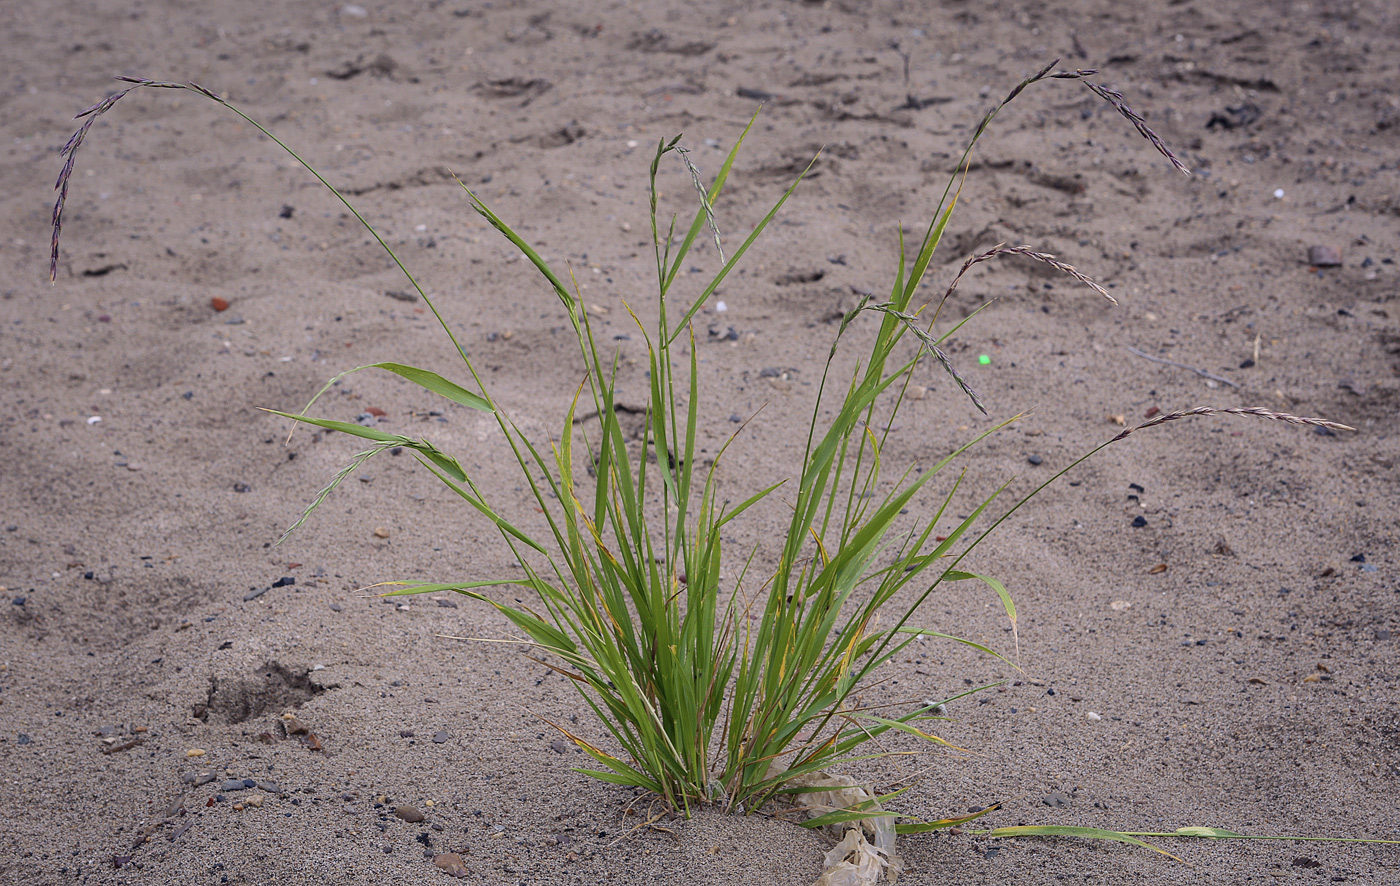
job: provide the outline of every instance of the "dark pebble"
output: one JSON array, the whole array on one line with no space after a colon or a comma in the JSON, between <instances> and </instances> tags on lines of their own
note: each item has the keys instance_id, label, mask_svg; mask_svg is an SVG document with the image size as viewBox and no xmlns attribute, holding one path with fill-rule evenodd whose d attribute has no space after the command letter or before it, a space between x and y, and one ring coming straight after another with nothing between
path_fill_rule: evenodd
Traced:
<instances>
[{"instance_id":1,"label":"dark pebble","mask_svg":"<svg viewBox=\"0 0 1400 886\"><path fill-rule=\"evenodd\" d=\"M19 733L17 737L17 743L20 745L27 745L31 743L32 739L27 733Z\"/></svg>"},{"instance_id":2,"label":"dark pebble","mask_svg":"<svg viewBox=\"0 0 1400 886\"><path fill-rule=\"evenodd\" d=\"M24 606L27 601L27 596L16 596L12 601L12 605L19 606Z\"/></svg>"},{"instance_id":3,"label":"dark pebble","mask_svg":"<svg viewBox=\"0 0 1400 886\"><path fill-rule=\"evenodd\" d=\"M458 608L458 604L454 600L440 599L436 602L439 608L452 608L454 609Z\"/></svg>"},{"instance_id":4,"label":"dark pebble","mask_svg":"<svg viewBox=\"0 0 1400 886\"><path fill-rule=\"evenodd\" d=\"M294 577L284 576L273 582L271 586L273 588L280 588L295 585L296 581Z\"/></svg>"},{"instance_id":5,"label":"dark pebble","mask_svg":"<svg viewBox=\"0 0 1400 886\"><path fill-rule=\"evenodd\" d=\"M768 367L761 370L759 374L759 378L778 378L782 376L783 372L781 369L774 367Z\"/></svg>"},{"instance_id":6,"label":"dark pebble","mask_svg":"<svg viewBox=\"0 0 1400 886\"><path fill-rule=\"evenodd\" d=\"M983 858L990 859L995 859L999 854L1002 848L998 847L991 847L986 850Z\"/></svg>"},{"instance_id":7,"label":"dark pebble","mask_svg":"<svg viewBox=\"0 0 1400 886\"><path fill-rule=\"evenodd\" d=\"M268 590L268 588L253 588L244 594L243 601L246 602L253 600L265 594Z\"/></svg>"},{"instance_id":8,"label":"dark pebble","mask_svg":"<svg viewBox=\"0 0 1400 886\"><path fill-rule=\"evenodd\" d=\"M341 604L332 602L330 605L331 610L337 612L343 611L343 607Z\"/></svg>"},{"instance_id":9,"label":"dark pebble","mask_svg":"<svg viewBox=\"0 0 1400 886\"><path fill-rule=\"evenodd\" d=\"M248 484L243 482L236 482L233 487L233 490L237 493L246 493L250 491L252 487Z\"/></svg>"},{"instance_id":10,"label":"dark pebble","mask_svg":"<svg viewBox=\"0 0 1400 886\"><path fill-rule=\"evenodd\" d=\"M84 572L84 580L95 580L95 573L91 571Z\"/></svg>"},{"instance_id":11,"label":"dark pebble","mask_svg":"<svg viewBox=\"0 0 1400 886\"><path fill-rule=\"evenodd\" d=\"M1336 436L1334 432L1329 428L1322 426L1314 426L1314 434L1321 436Z\"/></svg>"},{"instance_id":12,"label":"dark pebble","mask_svg":"<svg viewBox=\"0 0 1400 886\"><path fill-rule=\"evenodd\" d=\"M1350 562L1365 563L1366 561L1366 557L1364 553L1360 553L1350 558Z\"/></svg>"},{"instance_id":13,"label":"dark pebble","mask_svg":"<svg viewBox=\"0 0 1400 886\"><path fill-rule=\"evenodd\" d=\"M399 736L402 738L411 738L415 736L415 731L411 729L404 729L399 732Z\"/></svg>"},{"instance_id":14,"label":"dark pebble","mask_svg":"<svg viewBox=\"0 0 1400 886\"><path fill-rule=\"evenodd\" d=\"M255 779L247 778L242 780L242 784L244 788L251 788L256 787L258 783Z\"/></svg>"},{"instance_id":15,"label":"dark pebble","mask_svg":"<svg viewBox=\"0 0 1400 886\"><path fill-rule=\"evenodd\" d=\"M446 743L449 739L449 734L445 730L436 732L431 739L435 743Z\"/></svg>"},{"instance_id":16,"label":"dark pebble","mask_svg":"<svg viewBox=\"0 0 1400 886\"><path fill-rule=\"evenodd\" d=\"M1251 368L1256 364L1252 359L1246 359L1239 364L1239 368L1244 369Z\"/></svg>"},{"instance_id":17,"label":"dark pebble","mask_svg":"<svg viewBox=\"0 0 1400 886\"><path fill-rule=\"evenodd\" d=\"M568 744L561 739L556 739L550 743L550 748L559 754L564 754L568 749Z\"/></svg>"},{"instance_id":18,"label":"dark pebble","mask_svg":"<svg viewBox=\"0 0 1400 886\"><path fill-rule=\"evenodd\" d=\"M1392 633L1390 630L1380 629L1375 632L1375 639L1379 641L1383 641L1391 639Z\"/></svg>"},{"instance_id":19,"label":"dark pebble","mask_svg":"<svg viewBox=\"0 0 1400 886\"><path fill-rule=\"evenodd\" d=\"M425 820L424 814L414 806L406 805L400 805L394 811L394 816L409 823L417 823Z\"/></svg>"},{"instance_id":20,"label":"dark pebble","mask_svg":"<svg viewBox=\"0 0 1400 886\"><path fill-rule=\"evenodd\" d=\"M1038 466L1043 463L1043 458L1039 455L1034 454L1029 456L1027 460L1032 465Z\"/></svg>"},{"instance_id":21,"label":"dark pebble","mask_svg":"<svg viewBox=\"0 0 1400 886\"><path fill-rule=\"evenodd\" d=\"M736 413L731 415L729 419L732 423L742 423L743 419L742 416Z\"/></svg>"},{"instance_id":22,"label":"dark pebble","mask_svg":"<svg viewBox=\"0 0 1400 886\"><path fill-rule=\"evenodd\" d=\"M238 779L230 779L224 781L220 786L219 790L231 792L245 789L245 784L244 780Z\"/></svg>"},{"instance_id":23,"label":"dark pebble","mask_svg":"<svg viewBox=\"0 0 1400 886\"><path fill-rule=\"evenodd\" d=\"M1132 527L1139 528L1146 526L1148 524L1144 516L1139 515L1134 518L1131 524Z\"/></svg>"}]
</instances>

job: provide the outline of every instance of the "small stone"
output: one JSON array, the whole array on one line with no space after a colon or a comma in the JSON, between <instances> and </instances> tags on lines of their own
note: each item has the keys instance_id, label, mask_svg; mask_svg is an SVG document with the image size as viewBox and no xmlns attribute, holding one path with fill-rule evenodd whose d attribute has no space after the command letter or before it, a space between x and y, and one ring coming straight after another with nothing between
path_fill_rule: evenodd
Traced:
<instances>
[{"instance_id":1,"label":"small stone","mask_svg":"<svg viewBox=\"0 0 1400 886\"><path fill-rule=\"evenodd\" d=\"M561 739L555 739L550 744L550 748L557 753L562 755L568 751L568 744Z\"/></svg>"},{"instance_id":2,"label":"small stone","mask_svg":"<svg viewBox=\"0 0 1400 886\"><path fill-rule=\"evenodd\" d=\"M1141 528L1147 525L1147 520L1141 515L1137 515L1131 523L1132 528Z\"/></svg>"},{"instance_id":3,"label":"small stone","mask_svg":"<svg viewBox=\"0 0 1400 886\"><path fill-rule=\"evenodd\" d=\"M1043 457L1037 454L1033 454L1028 457L1027 461L1032 465L1037 466L1043 463Z\"/></svg>"},{"instance_id":4,"label":"small stone","mask_svg":"<svg viewBox=\"0 0 1400 886\"><path fill-rule=\"evenodd\" d=\"M271 586L273 588L281 588L295 585L296 581L295 577L285 576L273 582Z\"/></svg>"},{"instance_id":5,"label":"small stone","mask_svg":"<svg viewBox=\"0 0 1400 886\"><path fill-rule=\"evenodd\" d=\"M1086 714L1086 719L1093 722L1101 721L1103 716L1096 712L1091 711Z\"/></svg>"},{"instance_id":6,"label":"small stone","mask_svg":"<svg viewBox=\"0 0 1400 886\"><path fill-rule=\"evenodd\" d=\"M182 781L195 787L198 787L213 781L216 777L212 772L196 772L192 771L185 773L182 777Z\"/></svg>"},{"instance_id":7,"label":"small stone","mask_svg":"<svg viewBox=\"0 0 1400 886\"><path fill-rule=\"evenodd\" d=\"M263 795L258 794L254 794L242 800L244 807L261 808L265 799Z\"/></svg>"},{"instance_id":8,"label":"small stone","mask_svg":"<svg viewBox=\"0 0 1400 886\"><path fill-rule=\"evenodd\" d=\"M185 757L190 758L203 757L206 753L205 749L188 749L185 753Z\"/></svg>"},{"instance_id":9,"label":"small stone","mask_svg":"<svg viewBox=\"0 0 1400 886\"><path fill-rule=\"evenodd\" d=\"M344 607L340 604L333 601L330 605L330 609L335 612L342 612Z\"/></svg>"},{"instance_id":10,"label":"small stone","mask_svg":"<svg viewBox=\"0 0 1400 886\"><path fill-rule=\"evenodd\" d=\"M233 487L233 490L237 493L246 493L250 491L252 487L248 484L243 482L236 482Z\"/></svg>"},{"instance_id":11,"label":"small stone","mask_svg":"<svg viewBox=\"0 0 1400 886\"><path fill-rule=\"evenodd\" d=\"M17 737L17 743L22 746L30 744L32 741L31 737L25 733L19 733Z\"/></svg>"},{"instance_id":12,"label":"small stone","mask_svg":"<svg viewBox=\"0 0 1400 886\"><path fill-rule=\"evenodd\" d=\"M1323 245L1313 245L1308 248L1308 263L1317 267L1334 267L1342 265L1341 250L1333 246Z\"/></svg>"},{"instance_id":13,"label":"small stone","mask_svg":"<svg viewBox=\"0 0 1400 886\"><path fill-rule=\"evenodd\" d=\"M417 823L425 820L425 815L414 806L406 805L400 805L394 811L394 816L409 823Z\"/></svg>"},{"instance_id":14,"label":"small stone","mask_svg":"<svg viewBox=\"0 0 1400 886\"><path fill-rule=\"evenodd\" d=\"M265 594L268 590L268 588L255 588L251 589L243 595L243 602L249 602Z\"/></svg>"},{"instance_id":15,"label":"small stone","mask_svg":"<svg viewBox=\"0 0 1400 886\"><path fill-rule=\"evenodd\" d=\"M1066 808L1070 805L1070 801L1061 793L1056 792L1047 795L1041 798L1041 804L1054 808Z\"/></svg>"},{"instance_id":16,"label":"small stone","mask_svg":"<svg viewBox=\"0 0 1400 886\"><path fill-rule=\"evenodd\" d=\"M19 606L24 606L27 602L27 596L16 596L12 601L12 605Z\"/></svg>"},{"instance_id":17,"label":"small stone","mask_svg":"<svg viewBox=\"0 0 1400 886\"><path fill-rule=\"evenodd\" d=\"M464 878L470 875L463 859L456 853L444 853L433 857L433 864L448 875L457 878Z\"/></svg>"},{"instance_id":18,"label":"small stone","mask_svg":"<svg viewBox=\"0 0 1400 886\"><path fill-rule=\"evenodd\" d=\"M1390 630L1382 629L1378 629L1375 633L1375 639L1378 641L1385 641L1391 639L1392 633Z\"/></svg>"},{"instance_id":19,"label":"small stone","mask_svg":"<svg viewBox=\"0 0 1400 886\"><path fill-rule=\"evenodd\" d=\"M216 296L210 299L210 305L213 310L217 312L222 312L228 309L230 305L228 301L221 297Z\"/></svg>"},{"instance_id":20,"label":"small stone","mask_svg":"<svg viewBox=\"0 0 1400 886\"><path fill-rule=\"evenodd\" d=\"M288 714L283 716L282 720L282 724L285 730L288 735L302 735L311 733L309 728L294 715Z\"/></svg>"},{"instance_id":21,"label":"small stone","mask_svg":"<svg viewBox=\"0 0 1400 886\"><path fill-rule=\"evenodd\" d=\"M244 781L240 779L228 779L221 783L219 790L227 792L244 790L245 786Z\"/></svg>"},{"instance_id":22,"label":"small stone","mask_svg":"<svg viewBox=\"0 0 1400 886\"><path fill-rule=\"evenodd\" d=\"M1132 604L1130 601L1122 600L1115 600L1109 603L1109 607L1111 610L1121 612L1131 608Z\"/></svg>"},{"instance_id":23,"label":"small stone","mask_svg":"<svg viewBox=\"0 0 1400 886\"><path fill-rule=\"evenodd\" d=\"M390 537L390 531L384 527L376 527L373 531L374 536L381 539L386 539Z\"/></svg>"},{"instance_id":24,"label":"small stone","mask_svg":"<svg viewBox=\"0 0 1400 886\"><path fill-rule=\"evenodd\" d=\"M446 599L439 599L436 601L439 608L451 608L455 609L459 606L455 601Z\"/></svg>"},{"instance_id":25,"label":"small stone","mask_svg":"<svg viewBox=\"0 0 1400 886\"><path fill-rule=\"evenodd\" d=\"M442 730L435 733L432 737L432 741L439 744L447 742L449 739L448 731Z\"/></svg>"}]
</instances>

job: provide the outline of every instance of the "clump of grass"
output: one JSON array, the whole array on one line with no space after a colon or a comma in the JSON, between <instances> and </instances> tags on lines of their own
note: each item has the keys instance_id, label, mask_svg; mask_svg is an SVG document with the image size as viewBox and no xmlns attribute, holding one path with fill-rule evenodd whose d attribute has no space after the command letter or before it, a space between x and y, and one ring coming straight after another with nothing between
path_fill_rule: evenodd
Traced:
<instances>
[{"instance_id":1,"label":"clump of grass","mask_svg":"<svg viewBox=\"0 0 1400 886\"><path fill-rule=\"evenodd\" d=\"M658 142L650 164L650 211L657 309L652 326L632 315L647 350L648 386L643 440L631 441L617 418L617 357L598 340L577 289L474 192L462 185L470 206L532 263L568 314L583 367L581 384L549 447L528 438L496 400L430 298L405 267L404 273L457 347L471 387L425 369L388 361L355 368L389 371L435 394L493 416L548 526L536 536L515 525L459 461L427 441L301 413L277 415L367 440L369 445L317 495L295 529L351 470L388 448L405 447L451 491L495 525L525 577L424 583L387 582L391 595L453 591L495 607L524 634L546 666L571 679L608 741L553 724L597 764L581 771L598 779L648 790L681 814L703 803L743 812L777 797L812 791L810 776L867 757L866 744L893 729L935 744L940 702L877 710L856 701L878 670L921 636L946 639L1001 657L985 646L919 626L920 606L948 582L979 581L998 597L1014 630L1017 609L1002 582L961 568L962 559L1030 497L976 529L1002 489L967 507L950 508L960 484L944 472L966 451L1017 417L999 422L930 464L900 466L892 479L885 473L884 447L914 370L927 353L981 411L986 406L940 346L962 323L938 332L939 312L970 267L1008 254L1046 263L1113 301L1107 292L1078 270L1030 247L1002 245L967 259L932 311L914 301L958 200L972 150L1002 106L1041 80L1078 80L1118 109L1178 170L1186 168L1119 96L1087 79L1094 71L1054 71L1053 63L1017 85L979 124L917 245L908 253L902 236L888 294L882 302L868 297L842 318L822 374L795 477L783 490L791 515L776 563L760 563L754 551L725 551L724 529L784 484L753 489L737 504L721 495L715 479L732 437L706 467L697 450L699 383L692 321L783 206L807 172L798 176L748 235L726 257L714 215L752 120L707 186L676 138ZM55 209L51 277L57 273L59 231L75 154L95 119L138 87L191 89L232 110L300 158L243 112L202 86L123 77L132 85L82 113L83 125L65 147ZM699 194L700 207L684 228L660 212L657 176L669 154L679 158ZM714 239L722 267L698 292L679 292L680 269L706 228ZM1226 413L1335 428L1343 425L1255 408L1202 408L1164 415L1123 432L1074 463L1139 430L1191 416ZM833 379L834 357L857 331L871 337L849 378ZM905 507L937 482L941 491L931 516L896 528ZM813 818L811 826L894 816L873 803ZM533 591L531 604L511 605L493 593L505 585ZM580 403L601 423L593 438L575 429ZM901 825L906 833L965 823L970 817ZM398 262L398 257L340 193L312 170Z\"/></svg>"}]
</instances>

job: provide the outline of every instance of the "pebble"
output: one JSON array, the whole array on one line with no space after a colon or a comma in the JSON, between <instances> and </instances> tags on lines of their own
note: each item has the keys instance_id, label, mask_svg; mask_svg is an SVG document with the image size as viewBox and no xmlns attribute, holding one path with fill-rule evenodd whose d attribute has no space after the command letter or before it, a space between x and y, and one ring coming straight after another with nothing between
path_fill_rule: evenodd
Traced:
<instances>
[{"instance_id":1,"label":"pebble","mask_svg":"<svg viewBox=\"0 0 1400 886\"><path fill-rule=\"evenodd\" d=\"M550 748L560 755L564 754L568 749L568 744L561 739L556 739L550 743Z\"/></svg>"},{"instance_id":2,"label":"pebble","mask_svg":"<svg viewBox=\"0 0 1400 886\"><path fill-rule=\"evenodd\" d=\"M1102 715L1096 712L1091 711L1086 714L1086 719L1096 722L1102 720Z\"/></svg>"},{"instance_id":3,"label":"pebble","mask_svg":"<svg viewBox=\"0 0 1400 886\"><path fill-rule=\"evenodd\" d=\"M1043 457L1037 454L1031 454L1027 459L1030 464L1037 466L1043 463Z\"/></svg>"},{"instance_id":4,"label":"pebble","mask_svg":"<svg viewBox=\"0 0 1400 886\"><path fill-rule=\"evenodd\" d=\"M236 791L243 790L246 786L243 779L228 779L221 784L219 790L222 791Z\"/></svg>"},{"instance_id":5,"label":"pebble","mask_svg":"<svg viewBox=\"0 0 1400 886\"><path fill-rule=\"evenodd\" d=\"M185 753L186 758L203 757L206 753L205 749L188 749Z\"/></svg>"},{"instance_id":6,"label":"pebble","mask_svg":"<svg viewBox=\"0 0 1400 886\"><path fill-rule=\"evenodd\" d=\"M394 811L394 816L409 823L417 823L425 820L425 815L414 806L406 805L400 805Z\"/></svg>"},{"instance_id":7,"label":"pebble","mask_svg":"<svg viewBox=\"0 0 1400 886\"><path fill-rule=\"evenodd\" d=\"M1333 267L1340 266L1342 262L1340 249L1327 245L1313 245L1308 248L1308 263L1318 267Z\"/></svg>"},{"instance_id":8,"label":"pebble","mask_svg":"<svg viewBox=\"0 0 1400 886\"><path fill-rule=\"evenodd\" d=\"M22 746L30 744L32 741L31 737L25 733L19 733L17 737L17 743Z\"/></svg>"},{"instance_id":9,"label":"pebble","mask_svg":"<svg viewBox=\"0 0 1400 886\"><path fill-rule=\"evenodd\" d=\"M461 856L456 853L444 853L433 857L433 864L448 875L459 878L464 878L469 875L468 870Z\"/></svg>"},{"instance_id":10,"label":"pebble","mask_svg":"<svg viewBox=\"0 0 1400 886\"><path fill-rule=\"evenodd\" d=\"M390 531L384 527L376 527L373 531L374 536L381 539L386 539L390 537Z\"/></svg>"},{"instance_id":11,"label":"pebble","mask_svg":"<svg viewBox=\"0 0 1400 886\"><path fill-rule=\"evenodd\" d=\"M257 598L265 594L268 590L268 588L253 588L251 589L243 595L243 601L248 602Z\"/></svg>"},{"instance_id":12,"label":"pebble","mask_svg":"<svg viewBox=\"0 0 1400 886\"><path fill-rule=\"evenodd\" d=\"M431 739L435 743L446 743L449 739L449 735L447 731L444 730L436 732Z\"/></svg>"},{"instance_id":13,"label":"pebble","mask_svg":"<svg viewBox=\"0 0 1400 886\"><path fill-rule=\"evenodd\" d=\"M273 582L271 586L273 588L281 588L295 585L296 581L295 577L288 576L284 576Z\"/></svg>"},{"instance_id":14,"label":"pebble","mask_svg":"<svg viewBox=\"0 0 1400 886\"><path fill-rule=\"evenodd\" d=\"M230 305L228 301L221 297L216 296L211 298L210 305L213 310L217 312L222 312L228 309Z\"/></svg>"},{"instance_id":15,"label":"pebble","mask_svg":"<svg viewBox=\"0 0 1400 886\"><path fill-rule=\"evenodd\" d=\"M1131 526L1135 528L1141 528L1147 525L1147 520L1142 515L1138 515L1132 520Z\"/></svg>"},{"instance_id":16,"label":"pebble","mask_svg":"<svg viewBox=\"0 0 1400 886\"><path fill-rule=\"evenodd\" d=\"M216 779L216 775L211 772L192 772L185 773L182 779L185 783L189 784L195 787L199 787L209 783Z\"/></svg>"},{"instance_id":17,"label":"pebble","mask_svg":"<svg viewBox=\"0 0 1400 886\"><path fill-rule=\"evenodd\" d=\"M1061 793L1055 792L1047 795L1041 798L1041 804L1054 808L1066 808L1070 805L1070 801Z\"/></svg>"},{"instance_id":18,"label":"pebble","mask_svg":"<svg viewBox=\"0 0 1400 886\"><path fill-rule=\"evenodd\" d=\"M246 493L250 491L252 487L248 484L242 481L234 483L233 490L237 493Z\"/></svg>"},{"instance_id":19,"label":"pebble","mask_svg":"<svg viewBox=\"0 0 1400 886\"><path fill-rule=\"evenodd\" d=\"M330 609L335 612L339 612L343 611L343 605L334 602L330 604Z\"/></svg>"}]
</instances>

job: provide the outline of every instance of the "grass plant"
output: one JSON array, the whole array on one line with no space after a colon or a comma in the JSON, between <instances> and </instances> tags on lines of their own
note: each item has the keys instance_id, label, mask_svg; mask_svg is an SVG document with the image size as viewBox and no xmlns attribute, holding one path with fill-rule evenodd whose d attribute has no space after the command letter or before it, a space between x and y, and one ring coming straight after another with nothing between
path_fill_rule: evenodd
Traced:
<instances>
[{"instance_id":1,"label":"grass plant","mask_svg":"<svg viewBox=\"0 0 1400 886\"><path fill-rule=\"evenodd\" d=\"M84 121L67 145L53 218L52 278L59 261L58 237L75 154L94 121L135 88L191 89L229 109L275 140L335 194L394 259L453 342L470 382L459 384L436 372L389 361L354 368L391 372L435 394L493 417L548 528L538 535L523 530L461 463L429 441L307 414L278 412L289 419L363 439L369 444L317 495L290 534L354 468L387 449L403 447L478 514L493 523L523 570L523 577L425 583L388 582L386 595L455 592L495 607L521 631L542 663L572 681L606 738L551 723L594 761L585 775L651 792L681 815L707 803L742 812L802 790L793 781L882 753L866 749L892 729L936 745L940 708L931 702L874 710L857 702L878 671L921 636L949 640L1001 658L991 648L920 626L920 607L947 582L979 582L998 598L1014 630L1017 614L1010 593L996 578L963 569L963 558L1033 495L996 510L1005 486L977 501L951 506L961 491L954 465L969 449L1018 417L1001 420L929 464L886 466L886 443L918 362L931 357L980 411L986 406L941 346L962 323L939 325L940 310L973 265L1012 253L1047 264L1112 301L1088 276L1044 253L1004 244L968 259L937 301L921 305L916 298L958 201L972 151L998 112L1030 85L1049 80L1078 81L1119 110L1178 170L1186 168L1117 94L1087 79L1094 71L1055 71L1053 63L1022 82L981 120L917 243L900 241L888 292L880 301L868 296L842 318L827 358L792 482L752 489L738 502L721 495L716 481L733 436L707 465L696 447L703 426L693 321L802 182L805 171L779 196L761 220L726 256L715 218L750 122L707 186L677 138L659 141L650 163L650 214L656 319L647 325L628 309L646 345L648 381L644 436L632 440L617 417L618 358L599 338L569 273L553 267L479 196L463 185L469 205L533 264L567 314L581 359L581 382L552 442L529 439L496 398L426 291L341 192L242 110L198 85L120 77L130 85L79 115ZM755 505L779 493L791 514L776 562L761 561L754 550L725 550L726 527ZM695 186L699 206L686 226L661 211L656 179L664 161L678 160ZM1055 475L1137 431L1190 416L1228 413L1333 428L1345 426L1256 408L1201 408L1166 414L1118 434ZM714 241L722 266L703 287L683 293L681 269L701 238ZM811 826L894 816L877 802L817 817ZM834 358L857 334L870 336L850 376L836 374ZM930 513L911 527L899 517L916 497L937 491ZM900 825L904 833L962 825L977 816ZM595 435L584 434L574 420L586 411L599 417ZM1078 834L1139 842L1133 835L1079 829ZM532 592L530 604L509 604L522 587Z\"/></svg>"}]
</instances>

